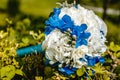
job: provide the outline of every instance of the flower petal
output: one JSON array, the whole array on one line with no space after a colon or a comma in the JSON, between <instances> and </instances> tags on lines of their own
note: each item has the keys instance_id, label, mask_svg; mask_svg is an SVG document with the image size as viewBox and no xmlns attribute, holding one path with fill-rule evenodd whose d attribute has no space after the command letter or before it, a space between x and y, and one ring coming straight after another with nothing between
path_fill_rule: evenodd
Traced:
<instances>
[{"instance_id":1,"label":"flower petal","mask_svg":"<svg viewBox=\"0 0 120 80\"><path fill-rule=\"evenodd\" d=\"M69 16L65 14L62 18L63 21L67 23L71 23L72 21L70 17L71 16Z\"/></svg>"},{"instance_id":2,"label":"flower petal","mask_svg":"<svg viewBox=\"0 0 120 80\"><path fill-rule=\"evenodd\" d=\"M61 10L60 8L54 8L54 12L53 10L54 14L60 14Z\"/></svg>"},{"instance_id":3,"label":"flower petal","mask_svg":"<svg viewBox=\"0 0 120 80\"><path fill-rule=\"evenodd\" d=\"M57 69L64 74L66 75L70 75L74 73L76 70L76 68L71 68L70 70L70 67L64 67Z\"/></svg>"}]
</instances>

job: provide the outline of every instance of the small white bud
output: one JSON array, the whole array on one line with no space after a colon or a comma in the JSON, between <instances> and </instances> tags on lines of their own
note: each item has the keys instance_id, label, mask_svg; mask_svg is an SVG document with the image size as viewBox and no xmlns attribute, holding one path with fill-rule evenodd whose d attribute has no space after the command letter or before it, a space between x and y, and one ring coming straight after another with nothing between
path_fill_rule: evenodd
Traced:
<instances>
[{"instance_id":1,"label":"small white bud","mask_svg":"<svg viewBox=\"0 0 120 80\"><path fill-rule=\"evenodd\" d=\"M62 64L59 64L58 67L61 68L62 66Z\"/></svg>"},{"instance_id":2,"label":"small white bud","mask_svg":"<svg viewBox=\"0 0 120 80\"><path fill-rule=\"evenodd\" d=\"M77 36L75 35L71 36L74 37L72 38L76 40Z\"/></svg>"},{"instance_id":3,"label":"small white bud","mask_svg":"<svg viewBox=\"0 0 120 80\"><path fill-rule=\"evenodd\" d=\"M52 65L56 62L51 61L48 63Z\"/></svg>"},{"instance_id":4,"label":"small white bud","mask_svg":"<svg viewBox=\"0 0 120 80\"><path fill-rule=\"evenodd\" d=\"M68 28L67 31L70 32L71 32L70 28Z\"/></svg>"}]
</instances>

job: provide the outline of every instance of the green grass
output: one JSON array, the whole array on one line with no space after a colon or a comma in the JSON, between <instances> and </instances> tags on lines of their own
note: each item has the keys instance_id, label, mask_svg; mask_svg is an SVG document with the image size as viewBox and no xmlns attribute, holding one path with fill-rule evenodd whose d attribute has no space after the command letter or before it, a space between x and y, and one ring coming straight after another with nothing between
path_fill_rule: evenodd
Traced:
<instances>
[{"instance_id":1,"label":"green grass","mask_svg":"<svg viewBox=\"0 0 120 80\"><path fill-rule=\"evenodd\" d=\"M0 26L5 26L5 20L8 15L6 14L4 14L0 13Z\"/></svg>"},{"instance_id":2,"label":"green grass","mask_svg":"<svg viewBox=\"0 0 120 80\"><path fill-rule=\"evenodd\" d=\"M113 41L117 44L120 44L120 28L118 27L119 25L114 24L111 22L106 20L105 22L108 28L107 39L108 39L108 43L111 43L109 42Z\"/></svg>"},{"instance_id":3,"label":"green grass","mask_svg":"<svg viewBox=\"0 0 120 80\"><path fill-rule=\"evenodd\" d=\"M45 16L45 17L49 15L49 13L54 9L52 8L56 6L56 2L59 0L21 0L21 4L20 9L23 13L29 14L37 16Z\"/></svg>"},{"instance_id":4,"label":"green grass","mask_svg":"<svg viewBox=\"0 0 120 80\"><path fill-rule=\"evenodd\" d=\"M7 8L7 1L9 0L0 0L0 8L5 9Z\"/></svg>"},{"instance_id":5,"label":"green grass","mask_svg":"<svg viewBox=\"0 0 120 80\"><path fill-rule=\"evenodd\" d=\"M24 14L28 15L32 15L36 17L43 16L44 17L48 17L49 14L51 14L49 13L53 11L53 9L56 5L56 2L59 0L20 0L20 11ZM8 18L7 13L1 13L0 11L0 26L4 26L5 24L5 18L7 18L7 16ZM8 0L0 0L0 8L2 9L6 9L7 8L7 4ZM19 16L18 14L17 16Z\"/></svg>"}]
</instances>

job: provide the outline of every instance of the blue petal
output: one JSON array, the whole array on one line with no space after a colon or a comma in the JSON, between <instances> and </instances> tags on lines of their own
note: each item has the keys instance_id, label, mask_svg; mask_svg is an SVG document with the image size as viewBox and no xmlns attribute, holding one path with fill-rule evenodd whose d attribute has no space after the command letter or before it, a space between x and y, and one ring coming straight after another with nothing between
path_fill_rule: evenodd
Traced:
<instances>
[{"instance_id":1,"label":"blue petal","mask_svg":"<svg viewBox=\"0 0 120 80\"><path fill-rule=\"evenodd\" d=\"M102 34L103 36L104 34L104 33L101 29L100 31Z\"/></svg>"},{"instance_id":2,"label":"blue petal","mask_svg":"<svg viewBox=\"0 0 120 80\"><path fill-rule=\"evenodd\" d=\"M60 20L58 21L59 25L55 28L59 28L58 29L62 30L62 29L64 25L64 21L62 20Z\"/></svg>"},{"instance_id":3,"label":"blue petal","mask_svg":"<svg viewBox=\"0 0 120 80\"><path fill-rule=\"evenodd\" d=\"M86 60L82 58L78 59L82 62L86 62Z\"/></svg>"},{"instance_id":4,"label":"blue petal","mask_svg":"<svg viewBox=\"0 0 120 80\"><path fill-rule=\"evenodd\" d=\"M46 59L45 62L46 65L49 65L50 60L48 59Z\"/></svg>"},{"instance_id":5,"label":"blue petal","mask_svg":"<svg viewBox=\"0 0 120 80\"><path fill-rule=\"evenodd\" d=\"M83 31L87 29L87 25L85 24L81 24L81 26L80 26L82 30Z\"/></svg>"},{"instance_id":6,"label":"blue petal","mask_svg":"<svg viewBox=\"0 0 120 80\"><path fill-rule=\"evenodd\" d=\"M70 24L66 24L62 26L61 31L67 31L68 29L69 28L73 25Z\"/></svg>"},{"instance_id":7,"label":"blue petal","mask_svg":"<svg viewBox=\"0 0 120 80\"><path fill-rule=\"evenodd\" d=\"M75 35L77 36L77 30L78 30L76 26L73 26L73 28L71 28L72 33L70 34Z\"/></svg>"},{"instance_id":8,"label":"blue petal","mask_svg":"<svg viewBox=\"0 0 120 80\"><path fill-rule=\"evenodd\" d=\"M90 32L86 32L85 35L85 37L86 39L90 37L91 35L91 33Z\"/></svg>"},{"instance_id":9,"label":"blue petal","mask_svg":"<svg viewBox=\"0 0 120 80\"><path fill-rule=\"evenodd\" d=\"M51 66L58 66L60 63L61 62L56 62Z\"/></svg>"},{"instance_id":10,"label":"blue petal","mask_svg":"<svg viewBox=\"0 0 120 80\"><path fill-rule=\"evenodd\" d=\"M85 57L87 60L88 66L94 66L96 62L96 59L93 57L92 57L85 55Z\"/></svg>"},{"instance_id":11,"label":"blue petal","mask_svg":"<svg viewBox=\"0 0 120 80\"><path fill-rule=\"evenodd\" d=\"M66 15L65 14L62 18L63 21L67 23L71 23L72 21L70 17L71 16Z\"/></svg>"},{"instance_id":12,"label":"blue petal","mask_svg":"<svg viewBox=\"0 0 120 80\"><path fill-rule=\"evenodd\" d=\"M98 63L99 61L99 57L92 57L95 59L95 63Z\"/></svg>"},{"instance_id":13,"label":"blue petal","mask_svg":"<svg viewBox=\"0 0 120 80\"><path fill-rule=\"evenodd\" d=\"M47 26L44 33L47 35L55 28L50 27L52 26Z\"/></svg>"},{"instance_id":14,"label":"blue petal","mask_svg":"<svg viewBox=\"0 0 120 80\"><path fill-rule=\"evenodd\" d=\"M76 68L71 68L71 69L68 67L64 67L57 69L62 73L66 75L70 75L74 73L76 70Z\"/></svg>"},{"instance_id":15,"label":"blue petal","mask_svg":"<svg viewBox=\"0 0 120 80\"><path fill-rule=\"evenodd\" d=\"M79 34L78 38L80 39L84 39L85 38L85 34L87 33L83 32Z\"/></svg>"},{"instance_id":16,"label":"blue petal","mask_svg":"<svg viewBox=\"0 0 120 80\"><path fill-rule=\"evenodd\" d=\"M76 41L76 47L77 49L80 45L81 46L80 42Z\"/></svg>"},{"instance_id":17,"label":"blue petal","mask_svg":"<svg viewBox=\"0 0 120 80\"><path fill-rule=\"evenodd\" d=\"M72 35L76 35L78 37L83 38L87 38L91 35L90 34L89 32L83 32L87 29L87 25L85 24L80 25L82 26L74 26L72 29Z\"/></svg>"},{"instance_id":18,"label":"blue petal","mask_svg":"<svg viewBox=\"0 0 120 80\"><path fill-rule=\"evenodd\" d=\"M54 8L54 12L53 10L54 14L60 14L61 10L60 8Z\"/></svg>"},{"instance_id":19,"label":"blue petal","mask_svg":"<svg viewBox=\"0 0 120 80\"><path fill-rule=\"evenodd\" d=\"M87 40L83 39L81 39L80 44L81 45L87 45L88 44Z\"/></svg>"},{"instance_id":20,"label":"blue petal","mask_svg":"<svg viewBox=\"0 0 120 80\"><path fill-rule=\"evenodd\" d=\"M106 60L102 57L100 57L99 60L99 62L103 64L105 61Z\"/></svg>"},{"instance_id":21,"label":"blue petal","mask_svg":"<svg viewBox=\"0 0 120 80\"><path fill-rule=\"evenodd\" d=\"M46 20L45 23L46 25L50 25L49 20Z\"/></svg>"},{"instance_id":22,"label":"blue petal","mask_svg":"<svg viewBox=\"0 0 120 80\"><path fill-rule=\"evenodd\" d=\"M96 61L95 60L94 58L90 58L92 59L88 59L88 66L94 66Z\"/></svg>"},{"instance_id":23,"label":"blue petal","mask_svg":"<svg viewBox=\"0 0 120 80\"><path fill-rule=\"evenodd\" d=\"M99 62L103 64L105 61L106 60L102 57L96 56L98 57L93 57L86 55L85 54L85 58L86 58L88 62L88 66L95 66L93 65Z\"/></svg>"},{"instance_id":24,"label":"blue petal","mask_svg":"<svg viewBox=\"0 0 120 80\"><path fill-rule=\"evenodd\" d=\"M88 44L87 40L83 39L77 39L76 44L76 48L77 48L82 45L87 45Z\"/></svg>"},{"instance_id":25,"label":"blue petal","mask_svg":"<svg viewBox=\"0 0 120 80\"><path fill-rule=\"evenodd\" d=\"M92 70L92 74L95 74L95 72L96 71Z\"/></svg>"},{"instance_id":26,"label":"blue petal","mask_svg":"<svg viewBox=\"0 0 120 80\"><path fill-rule=\"evenodd\" d=\"M55 16L49 18L50 26L59 26L59 22L58 21L60 20L57 15L53 15Z\"/></svg>"},{"instance_id":27,"label":"blue petal","mask_svg":"<svg viewBox=\"0 0 120 80\"><path fill-rule=\"evenodd\" d=\"M76 71L77 68L74 67L70 69L73 71Z\"/></svg>"},{"instance_id":28,"label":"blue petal","mask_svg":"<svg viewBox=\"0 0 120 80\"><path fill-rule=\"evenodd\" d=\"M87 59L91 56L86 55L85 54L85 58Z\"/></svg>"}]
</instances>

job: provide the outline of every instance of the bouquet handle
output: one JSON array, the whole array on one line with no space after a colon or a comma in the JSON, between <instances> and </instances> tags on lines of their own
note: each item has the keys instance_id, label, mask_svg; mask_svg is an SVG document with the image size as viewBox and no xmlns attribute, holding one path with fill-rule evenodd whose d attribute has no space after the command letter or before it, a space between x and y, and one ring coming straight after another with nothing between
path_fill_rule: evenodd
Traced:
<instances>
[{"instance_id":1,"label":"bouquet handle","mask_svg":"<svg viewBox=\"0 0 120 80\"><path fill-rule=\"evenodd\" d=\"M38 44L38 45L31 46L23 48L17 49L17 56L21 57L27 55L29 55L33 53L42 53L43 52L42 48L42 44Z\"/></svg>"}]
</instances>

